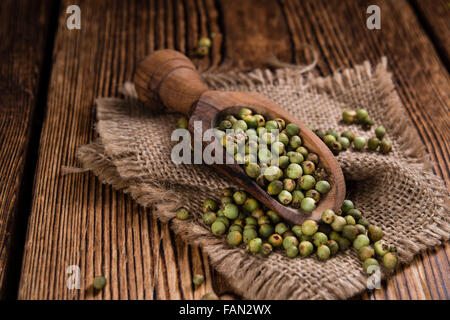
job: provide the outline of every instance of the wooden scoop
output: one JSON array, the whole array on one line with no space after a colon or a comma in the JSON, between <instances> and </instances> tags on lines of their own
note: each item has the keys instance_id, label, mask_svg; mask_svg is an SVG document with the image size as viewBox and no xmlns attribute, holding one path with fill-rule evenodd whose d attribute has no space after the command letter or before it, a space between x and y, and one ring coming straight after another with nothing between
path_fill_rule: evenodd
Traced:
<instances>
[{"instance_id":1,"label":"wooden scoop","mask_svg":"<svg viewBox=\"0 0 450 320\"><path fill-rule=\"evenodd\" d=\"M190 116L189 131L194 134L194 121L202 121L203 132L208 129L217 127L224 114L234 113L242 107L246 106L269 119L282 118L288 123L295 123L299 127L303 145L320 157L321 166L327 171L331 189L319 202L317 208L311 213L280 204L276 199L271 196L247 175L240 164L214 164L215 169L222 173L239 185L267 207L275 211L283 218L295 224L300 224L306 219L320 220L322 212L327 209L339 210L345 197L346 189L343 174L340 167L328 147L309 129L300 121L291 116L279 106L262 94L250 92L236 92L214 91L209 90L200 77L193 63L185 56L177 51L169 50L159 50L144 59L137 68L135 76L135 85L138 96L144 102L150 102L154 106L156 100L169 109ZM209 143L205 141L204 146Z\"/></svg>"}]
</instances>

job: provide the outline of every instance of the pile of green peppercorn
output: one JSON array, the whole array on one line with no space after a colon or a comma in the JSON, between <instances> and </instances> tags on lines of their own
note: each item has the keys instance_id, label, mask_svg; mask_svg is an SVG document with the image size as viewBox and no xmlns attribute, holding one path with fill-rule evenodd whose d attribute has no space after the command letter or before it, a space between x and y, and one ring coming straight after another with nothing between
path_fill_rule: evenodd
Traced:
<instances>
[{"instance_id":1,"label":"pile of green peppercorn","mask_svg":"<svg viewBox=\"0 0 450 320\"><path fill-rule=\"evenodd\" d=\"M215 132L224 147L227 148L227 152L232 153L237 163L242 164L247 175L253 179L272 196L276 198L282 205L290 205L295 208L299 208L308 213L315 209L322 196L329 192L331 186L327 179L327 173L321 165L319 157L316 153L310 152L302 143L302 139L299 134L299 127L293 123L286 124L284 120L280 118L269 120L259 114L254 114L250 108L242 108L236 115L227 115L220 123Z\"/></svg>"},{"instance_id":2,"label":"pile of green peppercorn","mask_svg":"<svg viewBox=\"0 0 450 320\"><path fill-rule=\"evenodd\" d=\"M397 264L396 249L382 240L384 234L381 228L370 224L367 219L363 217L361 211L355 208L351 200L345 200L341 208L338 212L328 209L323 212L321 224L311 220L306 220L300 225L293 225L282 220L277 213L262 206L256 199L252 198L244 191L228 188L221 191L221 197L219 201L208 199L203 203L203 223L210 227L212 233L217 236L226 236L226 242L232 246L246 245L246 249L251 253L266 256L271 254L273 250L285 250L286 255L292 259L298 256L306 257L315 253L320 260L326 260L336 254L339 250L344 251L352 247L357 250L365 272L372 274L375 270L372 266L379 266L377 258L381 260L383 266L391 270L395 268ZM187 209L181 208L176 213L177 218L184 220L190 218Z\"/></svg>"},{"instance_id":3,"label":"pile of green peppercorn","mask_svg":"<svg viewBox=\"0 0 450 320\"><path fill-rule=\"evenodd\" d=\"M363 137L359 136L355 136L355 134L349 130L342 132L341 135L334 129L329 129L328 131L324 132L319 129L313 129L317 136L321 138L334 154L336 154L347 149L353 144L353 148L358 151L363 150L366 146L370 150L375 151L379 149L380 152L385 154L390 152L392 148L392 143L384 137L386 133L386 130L381 124L375 128L375 136L367 140ZM370 129L374 123L365 109L359 109L356 111L347 109L343 111L342 118L343 122L349 124L361 124L364 129Z\"/></svg>"}]
</instances>

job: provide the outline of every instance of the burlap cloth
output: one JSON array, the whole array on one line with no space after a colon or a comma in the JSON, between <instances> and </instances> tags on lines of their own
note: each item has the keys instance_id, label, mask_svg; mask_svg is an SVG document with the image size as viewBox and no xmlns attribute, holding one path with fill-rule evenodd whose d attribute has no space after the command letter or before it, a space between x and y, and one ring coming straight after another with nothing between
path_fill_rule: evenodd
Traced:
<instances>
[{"instance_id":1,"label":"burlap cloth","mask_svg":"<svg viewBox=\"0 0 450 320\"><path fill-rule=\"evenodd\" d=\"M341 299L350 297L365 289L367 279L355 250L340 253L323 263L315 257L289 259L283 252L276 252L267 257L249 254L242 248L232 248L225 243L224 239L213 236L201 220L201 204L208 197L218 198L220 189L234 185L205 165L175 165L170 161L171 145L170 137L179 115L152 113L137 100L133 84L127 83L123 87L124 98L102 98L97 100L97 130L100 138L90 144L79 148L78 155L85 169L92 170L100 180L128 193L141 205L155 207L154 213L162 220L170 223L174 231L187 241L200 246L208 255L212 264L229 282L237 294L249 299ZM302 75L293 69L280 69L275 72L256 70L249 73L205 74L204 78L211 89L262 92L307 124L323 129L334 128L340 132L350 128L340 122L343 108L366 108L376 124L383 124L387 129L387 138L393 142L393 151L386 156L376 152L357 152L350 150L340 153L337 158L344 172L347 183L348 196L370 221L382 227L387 240L397 246L401 263L409 263L414 255L449 238L450 225L446 202L448 195L442 181L431 172L430 160L416 131L409 123L387 69L387 62L384 58L374 69L367 62L350 70L339 72L325 78ZM186 222L174 219L174 210L181 202L195 217ZM373 130L365 131L355 125L349 129L367 138L373 135ZM383 278L391 275L383 269Z\"/></svg>"}]
</instances>

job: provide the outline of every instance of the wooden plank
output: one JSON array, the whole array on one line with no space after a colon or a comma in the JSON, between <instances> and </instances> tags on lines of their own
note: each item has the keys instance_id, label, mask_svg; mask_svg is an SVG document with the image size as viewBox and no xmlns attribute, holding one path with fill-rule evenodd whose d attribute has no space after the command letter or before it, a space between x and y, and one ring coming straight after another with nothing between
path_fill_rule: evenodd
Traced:
<instances>
[{"instance_id":1,"label":"wooden plank","mask_svg":"<svg viewBox=\"0 0 450 320\"><path fill-rule=\"evenodd\" d=\"M435 0L431 1L415 0L411 0L411 1L422 24L431 38L447 68L450 68L450 3L446 0Z\"/></svg>"},{"instance_id":2,"label":"wooden plank","mask_svg":"<svg viewBox=\"0 0 450 320\"><path fill-rule=\"evenodd\" d=\"M296 51L299 43L308 43L314 46L321 54L318 65L319 73L328 74L333 70L351 67L366 60L376 64L382 55L386 55L389 60L389 67L393 73L400 97L421 137L431 155L436 173L441 176L449 188L450 184L449 169L449 107L450 78L432 43L417 18L411 6L405 1L303 1L287 1L281 1ZM376 290L374 294L365 294L363 298L388 299L448 299L447 287L448 279L444 270L448 263L448 248L442 247L428 251L418 258L409 266L404 268L380 290ZM370 30L366 28L366 8L373 3L381 7L381 30ZM300 62L303 57L299 55L295 59Z\"/></svg>"},{"instance_id":3,"label":"wooden plank","mask_svg":"<svg viewBox=\"0 0 450 320\"><path fill-rule=\"evenodd\" d=\"M31 142L33 133L40 128L32 123L44 110L37 110L39 85L43 72L43 64L49 25L53 2L19 1L6 0L2 2L0 13L0 36L2 40L0 44L0 112L0 281L0 299L5 298L7 293L14 293L14 279L16 272L10 268L19 268L22 249L18 246L22 244L19 234L20 223L26 223L26 213L22 204L31 193L32 176L33 171L27 172L30 176L25 177L25 167L33 168L33 150L38 141Z\"/></svg>"}]
</instances>

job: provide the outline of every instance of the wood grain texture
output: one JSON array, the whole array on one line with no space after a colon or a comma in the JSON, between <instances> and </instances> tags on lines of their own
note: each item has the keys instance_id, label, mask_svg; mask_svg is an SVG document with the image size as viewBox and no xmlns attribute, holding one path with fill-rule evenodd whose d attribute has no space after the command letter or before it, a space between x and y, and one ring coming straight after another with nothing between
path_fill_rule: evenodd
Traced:
<instances>
[{"instance_id":1,"label":"wood grain texture","mask_svg":"<svg viewBox=\"0 0 450 320\"><path fill-rule=\"evenodd\" d=\"M17 216L23 214L18 212L20 201L24 201L24 195L23 191L27 184L32 183L32 178L24 181L24 169L29 151L33 121L35 117L38 93L39 81L45 53L46 36L49 23L51 2L44 3L25 1L14 1L6 0L1 2L0 18L0 141L0 299L4 298L7 279L9 275L7 271L11 258L12 242L22 243L16 237L16 228ZM21 255L21 249L17 254Z\"/></svg>"},{"instance_id":2,"label":"wood grain texture","mask_svg":"<svg viewBox=\"0 0 450 320\"><path fill-rule=\"evenodd\" d=\"M199 38L214 31L213 47L208 57L193 61L202 70L228 68L247 69L264 65L272 55L286 62L307 63L313 58L304 44L311 44L320 54L317 74L328 74L333 70L353 66L367 59L376 64L382 55L387 55L401 99L432 157L436 173L443 177L449 186L448 106L449 76L408 2L396 0L374 2L380 5L382 12L382 30L369 31L365 27L365 8L374 1L242 1L230 2L207 0L165 1L77 1L82 11L83 26L81 31L70 31L65 28L65 11L61 10L58 33L55 41L54 60L46 116L41 137L40 152L19 290L19 299L199 299L203 293L214 290L218 293L229 293L229 288L211 268L199 249L185 245L169 231L168 226L157 222L150 214L151 209L140 208L130 198L102 184L92 174L61 175L61 166L76 166L75 147L93 140L94 101L97 96L117 96L120 85L131 78L137 62L155 49L172 48L188 54L192 53ZM362 295L367 299L448 299L448 244L430 250L415 258L413 265L404 268L378 290ZM68 290L66 268L70 265L80 265L83 290ZM91 285L93 277L103 273L108 279L108 286L99 294L94 294ZM194 273L204 273L207 280L206 285L194 290L191 279ZM61 8L75 3L67 0L62 2Z\"/></svg>"},{"instance_id":3,"label":"wood grain texture","mask_svg":"<svg viewBox=\"0 0 450 320\"><path fill-rule=\"evenodd\" d=\"M418 0L411 0L412 3L421 22L436 47L441 58L448 68L450 68L450 3L446 0L434 0L430 1Z\"/></svg>"}]
</instances>

